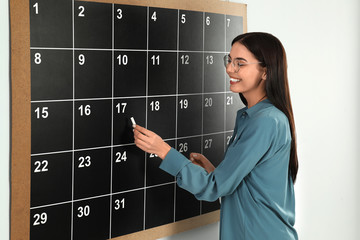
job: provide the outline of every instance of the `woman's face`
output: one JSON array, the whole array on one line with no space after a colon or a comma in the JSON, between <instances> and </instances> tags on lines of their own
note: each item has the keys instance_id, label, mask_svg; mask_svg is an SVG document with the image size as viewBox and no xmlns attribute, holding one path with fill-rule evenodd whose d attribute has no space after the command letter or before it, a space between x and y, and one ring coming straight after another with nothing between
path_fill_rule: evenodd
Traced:
<instances>
[{"instance_id":1,"label":"woman's face","mask_svg":"<svg viewBox=\"0 0 360 240\"><path fill-rule=\"evenodd\" d=\"M260 87L265 89L265 84L259 84L263 81L260 80L266 80L266 73L265 68L255 63L259 62L251 52L243 45L237 42L233 44L229 55L233 62L235 59L239 59L239 63L247 65L242 65L238 71L235 70L232 64L227 64L226 71L230 78L230 90L235 93L242 93L245 95L254 91L260 90L258 88Z\"/></svg>"}]
</instances>

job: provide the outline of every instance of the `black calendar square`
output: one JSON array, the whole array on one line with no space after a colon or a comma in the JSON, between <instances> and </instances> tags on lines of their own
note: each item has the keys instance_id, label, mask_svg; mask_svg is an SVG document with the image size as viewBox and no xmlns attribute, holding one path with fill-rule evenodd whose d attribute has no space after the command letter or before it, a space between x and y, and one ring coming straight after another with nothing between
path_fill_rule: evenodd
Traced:
<instances>
[{"instance_id":1,"label":"black calendar square","mask_svg":"<svg viewBox=\"0 0 360 240\"><path fill-rule=\"evenodd\" d=\"M225 15L213 13L205 13L205 17L204 22L205 20L204 29L204 39L205 37L204 44L204 50L207 51L221 51L221 52L225 51Z\"/></svg>"},{"instance_id":2,"label":"black calendar square","mask_svg":"<svg viewBox=\"0 0 360 240\"><path fill-rule=\"evenodd\" d=\"M74 18L74 32L75 48L89 48L112 49L112 5L108 4L89 2L75 1Z\"/></svg>"},{"instance_id":3,"label":"black calendar square","mask_svg":"<svg viewBox=\"0 0 360 240\"><path fill-rule=\"evenodd\" d=\"M148 126L147 124L148 129L156 133L164 139L173 138L175 137L175 133L176 129L175 125L176 121L176 97L148 97L148 103L147 116Z\"/></svg>"},{"instance_id":4,"label":"black calendar square","mask_svg":"<svg viewBox=\"0 0 360 240\"><path fill-rule=\"evenodd\" d=\"M111 51L75 51L75 99L91 98L112 97L112 55Z\"/></svg>"},{"instance_id":5,"label":"black calendar square","mask_svg":"<svg viewBox=\"0 0 360 240\"><path fill-rule=\"evenodd\" d=\"M134 143L133 130L133 125L130 118L133 117L136 123L137 124L145 128L146 118L145 114L146 112L146 98L133 98L131 99L124 99L114 100L113 113L113 143L116 145L121 144L125 144Z\"/></svg>"},{"instance_id":6,"label":"black calendar square","mask_svg":"<svg viewBox=\"0 0 360 240\"><path fill-rule=\"evenodd\" d=\"M155 8L149 7L149 14L148 18L149 24L149 50L177 50L177 42L178 20L178 11L174 9Z\"/></svg>"},{"instance_id":7,"label":"black calendar square","mask_svg":"<svg viewBox=\"0 0 360 240\"><path fill-rule=\"evenodd\" d=\"M177 186L176 189L176 204L175 217L176 221L178 221L196 216L200 215L200 201L196 199L194 195L183 189Z\"/></svg>"},{"instance_id":8,"label":"black calendar square","mask_svg":"<svg viewBox=\"0 0 360 240\"><path fill-rule=\"evenodd\" d=\"M147 7L136 6L124 5L116 5L115 3L114 8L114 43L116 49L147 49Z\"/></svg>"},{"instance_id":9,"label":"black calendar square","mask_svg":"<svg viewBox=\"0 0 360 240\"><path fill-rule=\"evenodd\" d=\"M30 240L46 240L50 239L55 240L71 240L71 221L72 205L73 204L69 203L57 205L33 209L30 210L30 224Z\"/></svg>"},{"instance_id":10,"label":"black calendar square","mask_svg":"<svg viewBox=\"0 0 360 240\"><path fill-rule=\"evenodd\" d=\"M73 111L72 113L73 106L72 102L45 102L43 103L32 103L31 106L32 111L31 116L31 151L33 154L40 153L71 150L72 148L72 139Z\"/></svg>"},{"instance_id":11,"label":"black calendar square","mask_svg":"<svg viewBox=\"0 0 360 240\"><path fill-rule=\"evenodd\" d=\"M118 194L112 195L112 213L111 236L112 238L123 235L143 230L144 222L144 190L139 190Z\"/></svg>"},{"instance_id":12,"label":"black calendar square","mask_svg":"<svg viewBox=\"0 0 360 240\"><path fill-rule=\"evenodd\" d=\"M225 74L225 83L226 83L225 87L225 91L231 92L230 91L230 78L228 74ZM225 71L226 73L226 68ZM227 52L226 54L228 54Z\"/></svg>"},{"instance_id":13,"label":"black calendar square","mask_svg":"<svg viewBox=\"0 0 360 240\"><path fill-rule=\"evenodd\" d=\"M114 51L114 97L137 96L146 96L146 85L147 53L140 51L126 51L128 52L120 51Z\"/></svg>"},{"instance_id":14,"label":"black calendar square","mask_svg":"<svg viewBox=\"0 0 360 240\"><path fill-rule=\"evenodd\" d=\"M31 156L31 206L34 207L38 206L69 201L72 199L72 170L72 155L71 151L66 153L50 154Z\"/></svg>"},{"instance_id":15,"label":"black calendar square","mask_svg":"<svg viewBox=\"0 0 360 240\"><path fill-rule=\"evenodd\" d=\"M145 182L145 176L144 178L145 170L145 153L140 149L134 145L126 145L128 146L113 147L113 155L112 192L120 192L128 190L137 189L144 187Z\"/></svg>"},{"instance_id":16,"label":"black calendar square","mask_svg":"<svg viewBox=\"0 0 360 240\"><path fill-rule=\"evenodd\" d=\"M203 14L204 13L200 12L181 10L179 12L179 50L203 51Z\"/></svg>"},{"instance_id":17,"label":"black calendar square","mask_svg":"<svg viewBox=\"0 0 360 240\"><path fill-rule=\"evenodd\" d=\"M226 15L226 51L228 51L229 52L231 48L231 43L234 38L239 35L243 33L243 17L240 16Z\"/></svg>"},{"instance_id":18,"label":"black calendar square","mask_svg":"<svg viewBox=\"0 0 360 240\"><path fill-rule=\"evenodd\" d=\"M110 185L111 169L111 148L102 148L104 149L99 149L83 151L76 151L74 154L74 199L78 199L92 197L102 195L109 194L111 189Z\"/></svg>"},{"instance_id":19,"label":"black calendar square","mask_svg":"<svg viewBox=\"0 0 360 240\"><path fill-rule=\"evenodd\" d=\"M73 53L69 50L42 50L39 49L35 50L31 50L31 101L42 100L72 99L73 95Z\"/></svg>"},{"instance_id":20,"label":"black calendar square","mask_svg":"<svg viewBox=\"0 0 360 240\"><path fill-rule=\"evenodd\" d=\"M227 149L227 148L230 144L232 142L233 132L234 131L229 131L231 132L226 132L225 135L225 149Z\"/></svg>"},{"instance_id":21,"label":"black calendar square","mask_svg":"<svg viewBox=\"0 0 360 240\"><path fill-rule=\"evenodd\" d=\"M146 186L152 186L167 183L174 182L175 178L173 176L162 170L159 167L162 161L157 155L147 153L146 156ZM173 141L166 141L171 147L175 148L175 142Z\"/></svg>"},{"instance_id":22,"label":"black calendar square","mask_svg":"<svg viewBox=\"0 0 360 240\"><path fill-rule=\"evenodd\" d=\"M208 158L211 163L216 167L220 164L223 159L225 150L224 143L225 145L225 137L224 133L219 133L217 134L210 134L203 137L203 155L207 158Z\"/></svg>"},{"instance_id":23,"label":"black calendar square","mask_svg":"<svg viewBox=\"0 0 360 240\"><path fill-rule=\"evenodd\" d=\"M207 53L205 54L204 55L204 92L224 92L225 90L226 83L225 82L225 74L226 74L224 65L223 60L225 54L221 53Z\"/></svg>"},{"instance_id":24,"label":"black calendar square","mask_svg":"<svg viewBox=\"0 0 360 240\"><path fill-rule=\"evenodd\" d=\"M178 94L198 93L202 93L203 89L203 53L185 52L180 52L178 58Z\"/></svg>"},{"instance_id":25,"label":"black calendar square","mask_svg":"<svg viewBox=\"0 0 360 240\"><path fill-rule=\"evenodd\" d=\"M146 189L146 207L145 228L147 229L169 223L174 222L174 192L175 184L174 183L168 184L162 186L154 187Z\"/></svg>"},{"instance_id":26,"label":"black calendar square","mask_svg":"<svg viewBox=\"0 0 360 240\"><path fill-rule=\"evenodd\" d=\"M201 153L202 151L202 141L200 136L196 137L182 138L177 140L177 148L175 148L187 158L189 159L190 157L190 153Z\"/></svg>"},{"instance_id":27,"label":"black calendar square","mask_svg":"<svg viewBox=\"0 0 360 240\"><path fill-rule=\"evenodd\" d=\"M219 210L221 205L220 204L219 200L217 200L213 202L202 201L201 203L202 205L202 214L204 214L218 210Z\"/></svg>"},{"instance_id":28,"label":"black calendar square","mask_svg":"<svg viewBox=\"0 0 360 240\"><path fill-rule=\"evenodd\" d=\"M54 47L71 48L72 46L72 0L30 0L30 43L31 47Z\"/></svg>"},{"instance_id":29,"label":"black calendar square","mask_svg":"<svg viewBox=\"0 0 360 240\"><path fill-rule=\"evenodd\" d=\"M225 95L223 94L206 94L204 95L203 104L203 133L207 134L210 133L220 132L224 131L225 125L224 127L225 116L224 105L224 101Z\"/></svg>"},{"instance_id":30,"label":"black calendar square","mask_svg":"<svg viewBox=\"0 0 360 240\"><path fill-rule=\"evenodd\" d=\"M75 148L76 149L95 147L107 146L111 145L111 128L112 104L112 100L90 100L88 101L77 101L75 104L74 115L75 113L75 128L74 132Z\"/></svg>"},{"instance_id":31,"label":"black calendar square","mask_svg":"<svg viewBox=\"0 0 360 240\"><path fill-rule=\"evenodd\" d=\"M73 240L82 240L84 239L89 240L108 239L110 234L109 235L110 212L109 213L110 205L110 197L101 197L92 199L74 202L73 207Z\"/></svg>"},{"instance_id":32,"label":"black calendar square","mask_svg":"<svg viewBox=\"0 0 360 240\"><path fill-rule=\"evenodd\" d=\"M227 93L226 96L226 110L225 108L226 114L226 131L233 130L235 126L235 124L237 112L239 110L245 106L242 102L238 93Z\"/></svg>"},{"instance_id":33,"label":"black calendar square","mask_svg":"<svg viewBox=\"0 0 360 240\"><path fill-rule=\"evenodd\" d=\"M177 132L177 136L180 137L199 135L202 133L202 95L188 95L184 96L178 97L178 113Z\"/></svg>"},{"instance_id":34,"label":"black calendar square","mask_svg":"<svg viewBox=\"0 0 360 240\"><path fill-rule=\"evenodd\" d=\"M177 60L176 53L166 52L149 52L148 59L148 95L163 95L174 94L176 93L177 65Z\"/></svg>"}]
</instances>

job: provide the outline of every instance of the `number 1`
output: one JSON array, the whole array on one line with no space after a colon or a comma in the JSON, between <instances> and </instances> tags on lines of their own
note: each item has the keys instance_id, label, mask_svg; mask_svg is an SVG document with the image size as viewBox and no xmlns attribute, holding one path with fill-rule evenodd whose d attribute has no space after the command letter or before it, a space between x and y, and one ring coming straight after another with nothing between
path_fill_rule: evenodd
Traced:
<instances>
[{"instance_id":1,"label":"number 1","mask_svg":"<svg viewBox=\"0 0 360 240\"><path fill-rule=\"evenodd\" d=\"M38 14L39 13L38 9L39 11L38 4L39 3L36 3L32 6L35 8L35 14Z\"/></svg>"}]
</instances>

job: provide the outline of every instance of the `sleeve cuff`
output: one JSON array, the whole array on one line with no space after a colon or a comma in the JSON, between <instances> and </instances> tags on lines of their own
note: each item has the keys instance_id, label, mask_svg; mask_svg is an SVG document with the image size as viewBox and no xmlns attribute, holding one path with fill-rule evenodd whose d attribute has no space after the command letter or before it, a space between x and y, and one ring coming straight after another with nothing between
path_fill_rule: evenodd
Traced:
<instances>
[{"instance_id":1,"label":"sleeve cuff","mask_svg":"<svg viewBox=\"0 0 360 240\"><path fill-rule=\"evenodd\" d=\"M160 169L164 170L165 171L174 176L176 176L180 171L183 167L192 162L186 158L180 153L173 148L171 148L171 149L163 160L161 164L160 165Z\"/></svg>"}]
</instances>

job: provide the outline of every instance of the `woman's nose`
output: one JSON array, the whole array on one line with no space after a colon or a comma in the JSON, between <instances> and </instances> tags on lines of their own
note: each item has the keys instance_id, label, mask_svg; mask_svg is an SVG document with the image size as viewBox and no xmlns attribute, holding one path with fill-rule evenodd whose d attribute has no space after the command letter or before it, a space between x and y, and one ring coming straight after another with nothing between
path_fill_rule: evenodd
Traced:
<instances>
[{"instance_id":1,"label":"woman's nose","mask_svg":"<svg viewBox=\"0 0 360 240\"><path fill-rule=\"evenodd\" d=\"M234 69L233 68L231 65L233 64L230 63L226 65L226 71L228 74L233 72Z\"/></svg>"}]
</instances>

